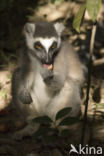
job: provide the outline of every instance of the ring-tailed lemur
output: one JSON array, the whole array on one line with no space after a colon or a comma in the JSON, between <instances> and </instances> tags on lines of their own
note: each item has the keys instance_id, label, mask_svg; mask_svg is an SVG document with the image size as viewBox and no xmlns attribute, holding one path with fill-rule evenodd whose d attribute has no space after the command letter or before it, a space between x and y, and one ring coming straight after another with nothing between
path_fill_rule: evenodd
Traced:
<instances>
[{"instance_id":1,"label":"ring-tailed lemur","mask_svg":"<svg viewBox=\"0 0 104 156\"><path fill-rule=\"evenodd\" d=\"M13 75L12 88L13 102L19 110L21 116L25 116L26 120L32 119L37 116L46 115L50 116L54 120L57 112L62 109L66 107L72 107L71 116L77 116L80 111L80 105L81 99L80 94L80 90L84 81L83 68L76 53L74 51L68 41L62 42L61 38L61 34L64 29L63 24L59 23L54 24L46 22L37 22L33 23L27 23L24 27L25 40L25 44L24 48L21 53L21 63L19 67L15 71ZM51 69L49 69L50 67L51 65Z\"/></svg>"}]
</instances>

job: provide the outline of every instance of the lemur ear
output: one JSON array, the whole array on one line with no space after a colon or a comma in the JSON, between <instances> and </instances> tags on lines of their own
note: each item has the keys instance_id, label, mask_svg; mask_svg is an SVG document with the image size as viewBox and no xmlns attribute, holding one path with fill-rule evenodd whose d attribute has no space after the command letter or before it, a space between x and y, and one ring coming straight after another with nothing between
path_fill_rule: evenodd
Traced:
<instances>
[{"instance_id":1,"label":"lemur ear","mask_svg":"<svg viewBox=\"0 0 104 156\"><path fill-rule=\"evenodd\" d=\"M65 28L66 27L62 24L64 23L60 23L58 22L54 24L54 26L59 36L60 34L61 36L61 34Z\"/></svg>"},{"instance_id":2,"label":"lemur ear","mask_svg":"<svg viewBox=\"0 0 104 156\"><path fill-rule=\"evenodd\" d=\"M33 23L26 23L24 27L24 34L29 36L33 36L33 35L35 31L35 24Z\"/></svg>"}]
</instances>

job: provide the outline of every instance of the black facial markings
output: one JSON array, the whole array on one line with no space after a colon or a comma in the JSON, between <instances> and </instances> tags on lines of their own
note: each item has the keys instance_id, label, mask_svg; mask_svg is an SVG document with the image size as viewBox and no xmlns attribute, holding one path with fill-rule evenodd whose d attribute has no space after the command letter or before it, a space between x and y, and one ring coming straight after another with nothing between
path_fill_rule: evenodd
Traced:
<instances>
[{"instance_id":1,"label":"black facial markings","mask_svg":"<svg viewBox=\"0 0 104 156\"><path fill-rule=\"evenodd\" d=\"M51 54L53 58L53 55L57 53L58 50L59 52L59 48L57 47L57 43L58 42L54 41L49 49L48 55L49 54L50 56Z\"/></svg>"},{"instance_id":2,"label":"black facial markings","mask_svg":"<svg viewBox=\"0 0 104 156\"><path fill-rule=\"evenodd\" d=\"M40 42L38 41L37 40L34 44L34 48L37 50L40 50L44 48Z\"/></svg>"},{"instance_id":3,"label":"black facial markings","mask_svg":"<svg viewBox=\"0 0 104 156\"><path fill-rule=\"evenodd\" d=\"M45 48L44 45L42 45L40 41L36 41L34 44L35 53L33 50L32 55L35 55L33 56L37 57L38 60L43 64L52 64L54 61L54 59L57 54L59 50L59 48L57 46L58 42L57 44L57 41L53 41L53 42L49 49L49 52L47 53Z\"/></svg>"},{"instance_id":4,"label":"black facial markings","mask_svg":"<svg viewBox=\"0 0 104 156\"><path fill-rule=\"evenodd\" d=\"M34 48L37 50L42 52L43 51L47 53L45 49L44 45L42 45L40 41L36 41L34 44ZM55 40L50 47L49 49L50 50L48 51L53 53L57 48L57 42Z\"/></svg>"},{"instance_id":5,"label":"black facial markings","mask_svg":"<svg viewBox=\"0 0 104 156\"><path fill-rule=\"evenodd\" d=\"M58 42L54 41L51 46L49 50L56 49L57 47L57 43Z\"/></svg>"}]
</instances>

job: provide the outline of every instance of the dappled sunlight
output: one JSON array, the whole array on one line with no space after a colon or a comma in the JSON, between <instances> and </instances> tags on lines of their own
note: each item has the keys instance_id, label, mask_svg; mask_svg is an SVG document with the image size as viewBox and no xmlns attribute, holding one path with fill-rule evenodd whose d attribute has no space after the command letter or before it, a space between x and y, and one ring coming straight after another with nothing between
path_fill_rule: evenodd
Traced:
<instances>
[{"instance_id":1,"label":"dappled sunlight","mask_svg":"<svg viewBox=\"0 0 104 156\"><path fill-rule=\"evenodd\" d=\"M58 19L65 18L63 17L68 17L68 18L72 16L70 15L76 14L79 8L79 4L76 4L75 6L75 2L71 2L71 1L69 2L64 2L60 4L55 4L57 5L53 4L48 4L45 6L40 7L37 12L33 13L35 14L35 16L43 17L47 18L45 19L50 22L50 21L54 21Z\"/></svg>"},{"instance_id":2,"label":"dappled sunlight","mask_svg":"<svg viewBox=\"0 0 104 156\"><path fill-rule=\"evenodd\" d=\"M10 102L11 98L11 90L10 92L11 88L11 73L8 71L0 71L0 110L5 109L3 108L7 107Z\"/></svg>"}]
</instances>

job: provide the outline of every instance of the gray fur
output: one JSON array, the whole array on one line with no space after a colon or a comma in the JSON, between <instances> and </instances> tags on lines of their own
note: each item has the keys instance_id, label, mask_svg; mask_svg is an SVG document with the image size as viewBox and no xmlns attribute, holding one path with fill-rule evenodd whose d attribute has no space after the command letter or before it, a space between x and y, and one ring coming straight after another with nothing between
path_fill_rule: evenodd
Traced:
<instances>
[{"instance_id":1,"label":"gray fur","mask_svg":"<svg viewBox=\"0 0 104 156\"><path fill-rule=\"evenodd\" d=\"M47 115L53 119L54 121L56 113L60 110L66 107L72 107L72 112L69 114L72 116L77 116L81 110L80 107L81 98L80 93L84 80L82 65L80 62L78 57L68 42L62 42L60 38L60 46L57 50L57 54L54 59L53 64L53 70L49 70L43 67L40 60L39 59L35 53L36 51L30 45L32 44L28 44L30 37L31 39L30 35L27 35L29 32L32 33L34 32L33 36L35 33L31 28L30 26L28 33L26 32L26 45L22 51L21 53L22 55L21 59L22 59L20 66L14 73L13 75L12 88L13 102L20 111L20 113L23 117L24 114L26 120L30 120L34 118L35 117L43 115ZM57 40L59 40L59 32L58 31L56 36L54 34L50 37L56 37ZM54 33L55 31L54 24L52 28ZM34 35L31 40L36 39ZM36 26L34 30L39 29ZM60 34L61 32L63 30L60 30ZM47 30L44 27L45 31Z\"/></svg>"}]
</instances>

